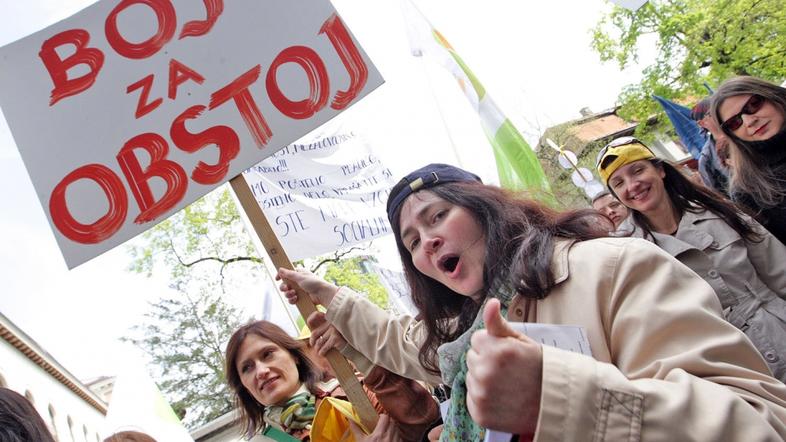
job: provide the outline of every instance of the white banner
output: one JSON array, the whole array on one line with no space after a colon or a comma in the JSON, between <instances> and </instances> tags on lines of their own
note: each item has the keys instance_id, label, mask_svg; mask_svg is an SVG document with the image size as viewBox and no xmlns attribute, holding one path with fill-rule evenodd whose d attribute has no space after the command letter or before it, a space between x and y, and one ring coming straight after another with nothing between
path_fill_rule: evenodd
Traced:
<instances>
[{"instance_id":1,"label":"white banner","mask_svg":"<svg viewBox=\"0 0 786 442\"><path fill-rule=\"evenodd\" d=\"M217 186L329 120L383 82L380 75L327 0L102 0L61 22L0 49L0 104L69 268L76 266L149 228Z\"/></svg>"},{"instance_id":2,"label":"white banner","mask_svg":"<svg viewBox=\"0 0 786 442\"><path fill-rule=\"evenodd\" d=\"M389 170L373 152L371 147L359 132L332 121L304 138L284 148L244 173L246 180L291 260L298 260L330 252L374 239L391 233L385 209L388 194L395 183Z\"/></svg>"}]
</instances>

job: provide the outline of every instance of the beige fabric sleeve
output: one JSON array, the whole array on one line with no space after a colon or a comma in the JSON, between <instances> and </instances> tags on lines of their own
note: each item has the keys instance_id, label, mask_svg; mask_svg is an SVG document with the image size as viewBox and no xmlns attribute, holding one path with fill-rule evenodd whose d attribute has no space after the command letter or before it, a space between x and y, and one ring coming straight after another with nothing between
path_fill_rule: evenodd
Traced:
<instances>
[{"instance_id":1,"label":"beige fabric sleeve","mask_svg":"<svg viewBox=\"0 0 786 442\"><path fill-rule=\"evenodd\" d=\"M423 323L408 315L394 316L347 288L342 286L336 294L328 307L326 317L334 325L354 349L375 364L407 378L426 382L435 385L441 382L440 376L427 371L420 363L418 358L420 346L425 332Z\"/></svg>"},{"instance_id":2,"label":"beige fabric sleeve","mask_svg":"<svg viewBox=\"0 0 786 442\"><path fill-rule=\"evenodd\" d=\"M653 441L703 441L786 440L786 386L765 374L768 370L762 358L743 334L720 317L718 300L710 287L690 270L653 245L642 241L633 241L622 247L614 265L610 293L582 293L584 302L595 302L602 306L603 323L611 354L611 363L547 346L543 346L543 379L541 405L536 440ZM589 263L582 271L591 271L594 265Z\"/></svg>"}]
</instances>

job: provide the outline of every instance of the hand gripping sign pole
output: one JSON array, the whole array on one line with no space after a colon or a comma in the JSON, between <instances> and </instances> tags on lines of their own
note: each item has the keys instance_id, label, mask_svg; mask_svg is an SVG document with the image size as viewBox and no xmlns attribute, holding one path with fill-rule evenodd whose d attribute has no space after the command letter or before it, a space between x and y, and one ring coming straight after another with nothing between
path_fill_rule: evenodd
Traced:
<instances>
[{"instance_id":1,"label":"hand gripping sign pole","mask_svg":"<svg viewBox=\"0 0 786 442\"><path fill-rule=\"evenodd\" d=\"M230 184L270 258L276 268L294 269L286 253L242 174L230 180ZM339 382L353 405L365 428L372 432L375 427L378 417L369 399L366 395L351 366L344 356L335 349L331 349L327 354L327 358L336 375ZM317 310L315 306L308 295L295 284L288 282L289 285L294 287L298 295L297 307L301 315L306 318Z\"/></svg>"}]
</instances>

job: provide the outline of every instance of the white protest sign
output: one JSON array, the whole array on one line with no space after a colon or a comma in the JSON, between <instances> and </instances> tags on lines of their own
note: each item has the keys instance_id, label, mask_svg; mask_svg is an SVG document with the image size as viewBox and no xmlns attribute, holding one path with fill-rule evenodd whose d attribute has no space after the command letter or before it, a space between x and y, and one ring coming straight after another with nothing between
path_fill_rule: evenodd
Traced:
<instances>
[{"instance_id":1,"label":"white protest sign","mask_svg":"<svg viewBox=\"0 0 786 442\"><path fill-rule=\"evenodd\" d=\"M324 123L382 83L382 78L328 0L102 0L66 20L0 49L0 104L69 268L74 267L144 231L227 180Z\"/></svg>"},{"instance_id":2,"label":"white protest sign","mask_svg":"<svg viewBox=\"0 0 786 442\"><path fill-rule=\"evenodd\" d=\"M311 257L372 240L391 233L385 209L388 194L395 183L389 170L374 153L362 134L338 122L330 122L308 136L286 147L245 172L245 178L290 259L295 260Z\"/></svg>"}]
</instances>

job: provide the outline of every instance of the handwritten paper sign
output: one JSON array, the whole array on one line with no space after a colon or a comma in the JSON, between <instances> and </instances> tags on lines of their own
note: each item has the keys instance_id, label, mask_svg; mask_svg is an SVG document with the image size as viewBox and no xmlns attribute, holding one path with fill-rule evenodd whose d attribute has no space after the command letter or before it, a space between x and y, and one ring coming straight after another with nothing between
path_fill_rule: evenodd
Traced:
<instances>
[{"instance_id":1,"label":"handwritten paper sign","mask_svg":"<svg viewBox=\"0 0 786 442\"><path fill-rule=\"evenodd\" d=\"M381 77L328 0L115 0L102 0L68 19L0 49L0 103L68 266L72 268L144 231L191 202L335 116L382 83Z\"/></svg>"},{"instance_id":2,"label":"handwritten paper sign","mask_svg":"<svg viewBox=\"0 0 786 442\"><path fill-rule=\"evenodd\" d=\"M314 133L286 147L245 172L246 180L290 258L296 260L311 257L372 240L391 233L385 209L388 194L395 183L390 171L373 152L371 147L361 133L339 122L333 121L321 127Z\"/></svg>"}]
</instances>

